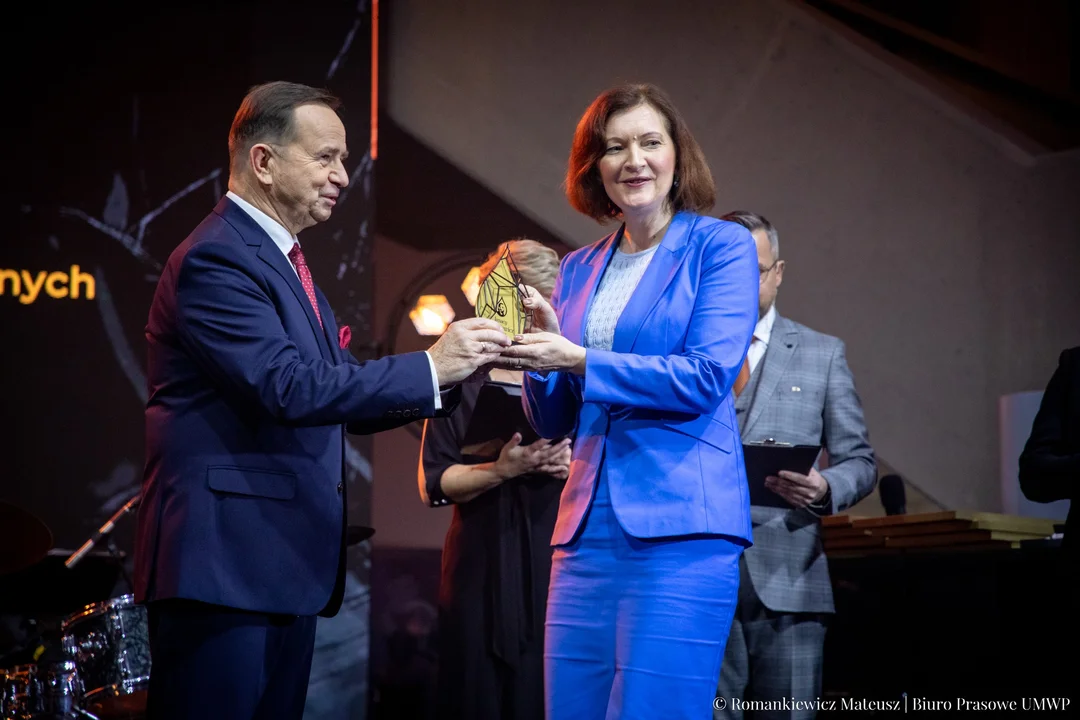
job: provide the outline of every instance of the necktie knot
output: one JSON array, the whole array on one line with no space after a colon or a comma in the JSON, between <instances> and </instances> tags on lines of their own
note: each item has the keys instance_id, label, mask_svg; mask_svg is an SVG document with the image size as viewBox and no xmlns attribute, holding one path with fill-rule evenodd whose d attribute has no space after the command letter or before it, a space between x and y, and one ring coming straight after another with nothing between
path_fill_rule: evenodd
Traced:
<instances>
[{"instance_id":1,"label":"necktie knot","mask_svg":"<svg viewBox=\"0 0 1080 720\"><path fill-rule=\"evenodd\" d=\"M300 246L299 242L294 242L294 243L288 254L288 257L295 266L306 265L305 259Z\"/></svg>"}]
</instances>

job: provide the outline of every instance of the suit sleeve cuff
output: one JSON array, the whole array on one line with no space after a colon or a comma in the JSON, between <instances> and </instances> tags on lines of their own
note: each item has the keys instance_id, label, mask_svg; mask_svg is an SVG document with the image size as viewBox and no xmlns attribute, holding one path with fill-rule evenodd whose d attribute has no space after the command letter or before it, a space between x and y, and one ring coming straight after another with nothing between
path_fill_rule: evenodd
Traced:
<instances>
[{"instance_id":1,"label":"suit sleeve cuff","mask_svg":"<svg viewBox=\"0 0 1080 720\"><path fill-rule=\"evenodd\" d=\"M428 352L424 351L425 357L427 358L431 374L434 396L434 407L436 411L442 410L442 401L437 372L432 358Z\"/></svg>"}]
</instances>

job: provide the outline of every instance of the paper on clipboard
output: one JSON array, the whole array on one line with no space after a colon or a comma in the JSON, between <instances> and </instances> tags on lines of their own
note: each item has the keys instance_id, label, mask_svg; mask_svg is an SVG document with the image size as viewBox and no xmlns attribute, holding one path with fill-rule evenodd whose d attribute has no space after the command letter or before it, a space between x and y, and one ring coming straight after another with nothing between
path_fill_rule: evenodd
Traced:
<instances>
[{"instance_id":1,"label":"paper on clipboard","mask_svg":"<svg viewBox=\"0 0 1080 720\"><path fill-rule=\"evenodd\" d=\"M784 498L765 487L765 479L770 476L777 476L782 469L805 475L809 473L821 450L821 445L793 445L767 441L742 444L751 505L788 509L792 507Z\"/></svg>"}]
</instances>

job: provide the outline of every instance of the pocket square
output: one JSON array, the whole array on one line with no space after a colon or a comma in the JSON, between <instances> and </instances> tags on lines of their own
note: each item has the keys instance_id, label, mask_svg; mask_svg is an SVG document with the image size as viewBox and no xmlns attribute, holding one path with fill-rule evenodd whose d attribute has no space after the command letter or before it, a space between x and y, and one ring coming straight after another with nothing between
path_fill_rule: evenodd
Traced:
<instances>
[{"instance_id":1,"label":"pocket square","mask_svg":"<svg viewBox=\"0 0 1080 720\"><path fill-rule=\"evenodd\" d=\"M343 350L347 349L351 341L351 328L347 324L339 328L339 347Z\"/></svg>"}]
</instances>

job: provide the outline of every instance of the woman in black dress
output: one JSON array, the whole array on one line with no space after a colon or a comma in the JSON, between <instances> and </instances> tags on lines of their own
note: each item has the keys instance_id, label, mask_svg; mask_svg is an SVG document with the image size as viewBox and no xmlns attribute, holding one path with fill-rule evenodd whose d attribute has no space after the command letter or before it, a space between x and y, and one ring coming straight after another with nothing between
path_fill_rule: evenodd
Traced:
<instances>
[{"instance_id":1,"label":"woman in black dress","mask_svg":"<svg viewBox=\"0 0 1080 720\"><path fill-rule=\"evenodd\" d=\"M538 440L525 419L520 400L521 373L494 369L483 379L464 385L460 406L451 416L425 421L418 483L422 499L431 507L454 505L454 515L444 543L439 600L439 675L437 700L440 720L542 720L544 715L543 666L544 621L551 561L550 541L570 460L570 440ZM490 273L508 246L522 281L550 298L560 259L556 252L532 240L516 240L501 244L481 268L481 281Z\"/></svg>"}]
</instances>

